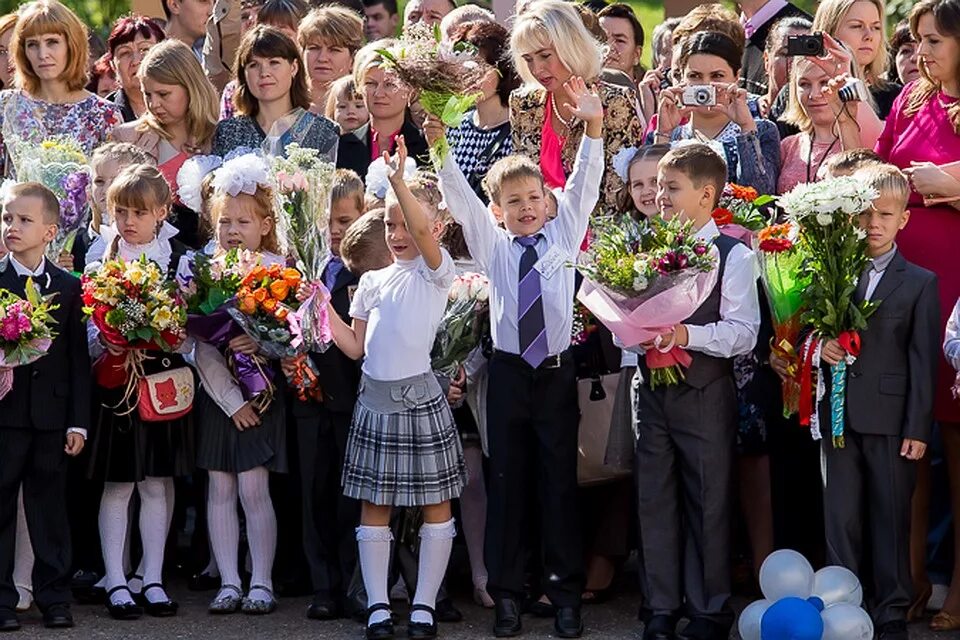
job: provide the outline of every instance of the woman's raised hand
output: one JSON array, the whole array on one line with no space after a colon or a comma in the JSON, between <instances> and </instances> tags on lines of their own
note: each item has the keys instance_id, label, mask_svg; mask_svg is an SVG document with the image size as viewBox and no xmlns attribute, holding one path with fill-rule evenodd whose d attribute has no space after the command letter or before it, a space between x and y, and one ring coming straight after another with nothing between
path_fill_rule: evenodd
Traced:
<instances>
[{"instance_id":1,"label":"woman's raised hand","mask_svg":"<svg viewBox=\"0 0 960 640\"><path fill-rule=\"evenodd\" d=\"M446 127L440 119L433 116L427 116L424 122L423 129L426 140L429 145L433 146L437 143L445 138L446 132Z\"/></svg>"},{"instance_id":2,"label":"woman's raised hand","mask_svg":"<svg viewBox=\"0 0 960 640\"><path fill-rule=\"evenodd\" d=\"M677 127L681 125L686 117L690 114L690 110L679 103L683 92L683 87L670 87L660 92L659 100L657 130L658 134L669 136Z\"/></svg>"},{"instance_id":3,"label":"woman's raised hand","mask_svg":"<svg viewBox=\"0 0 960 640\"><path fill-rule=\"evenodd\" d=\"M824 47L824 56L808 56L806 59L812 62L821 68L831 79L843 74L849 74L852 68L851 66L853 59L852 53L841 43L828 34L823 33Z\"/></svg>"}]
</instances>

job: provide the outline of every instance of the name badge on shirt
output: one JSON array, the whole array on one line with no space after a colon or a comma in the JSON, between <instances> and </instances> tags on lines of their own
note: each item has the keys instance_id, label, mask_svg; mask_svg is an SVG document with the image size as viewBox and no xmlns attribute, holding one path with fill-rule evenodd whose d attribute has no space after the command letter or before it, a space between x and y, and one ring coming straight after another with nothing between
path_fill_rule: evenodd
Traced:
<instances>
[{"instance_id":1,"label":"name badge on shirt","mask_svg":"<svg viewBox=\"0 0 960 640\"><path fill-rule=\"evenodd\" d=\"M565 260L562 252L557 245L553 245L532 267L539 272L544 277L549 278L564 264Z\"/></svg>"}]
</instances>

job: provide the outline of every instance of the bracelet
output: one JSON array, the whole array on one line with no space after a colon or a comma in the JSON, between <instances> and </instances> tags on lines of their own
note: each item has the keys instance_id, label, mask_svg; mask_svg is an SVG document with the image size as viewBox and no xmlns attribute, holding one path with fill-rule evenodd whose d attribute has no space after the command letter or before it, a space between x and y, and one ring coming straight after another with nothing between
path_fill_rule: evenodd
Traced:
<instances>
[{"instance_id":1,"label":"bracelet","mask_svg":"<svg viewBox=\"0 0 960 640\"><path fill-rule=\"evenodd\" d=\"M669 133L655 132L655 139L665 138L670 141L671 135Z\"/></svg>"}]
</instances>

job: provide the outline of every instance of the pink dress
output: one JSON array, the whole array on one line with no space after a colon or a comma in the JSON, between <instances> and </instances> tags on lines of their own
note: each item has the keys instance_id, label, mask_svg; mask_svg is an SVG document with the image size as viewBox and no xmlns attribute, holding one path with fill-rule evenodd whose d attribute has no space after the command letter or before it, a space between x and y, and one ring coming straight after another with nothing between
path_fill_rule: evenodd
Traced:
<instances>
[{"instance_id":1,"label":"pink dress","mask_svg":"<svg viewBox=\"0 0 960 640\"><path fill-rule=\"evenodd\" d=\"M544 123L542 128L541 141L540 166L546 186L551 189L562 188L566 185L566 178L563 167L562 151L565 140L555 132L551 125L553 116L551 102L548 98L546 103Z\"/></svg>"},{"instance_id":2,"label":"pink dress","mask_svg":"<svg viewBox=\"0 0 960 640\"><path fill-rule=\"evenodd\" d=\"M876 147L876 152L887 161L901 168L911 167L911 161L928 161L938 165L948 164L960 158L960 136L956 133L943 105L952 103L956 100L941 94L926 103L915 115L907 116L904 112L914 82L905 87L894 103ZM897 244L906 259L937 274L939 283L941 318L941 341L945 325L953 307L960 295L960 273L956 261L957 241L960 236L960 211L946 206L924 207L921 194L912 192L909 204L911 215L909 223L898 235ZM941 421L960 423L960 404L951 397L950 390L956 373L946 361L941 351L934 418Z\"/></svg>"},{"instance_id":3,"label":"pink dress","mask_svg":"<svg viewBox=\"0 0 960 640\"><path fill-rule=\"evenodd\" d=\"M777 184L777 194L781 195L788 192L800 184L817 181L817 173L819 169L828 158L840 152L842 147L839 141L814 143L812 157L810 157L807 134L801 133L783 139L780 144L780 172Z\"/></svg>"}]
</instances>

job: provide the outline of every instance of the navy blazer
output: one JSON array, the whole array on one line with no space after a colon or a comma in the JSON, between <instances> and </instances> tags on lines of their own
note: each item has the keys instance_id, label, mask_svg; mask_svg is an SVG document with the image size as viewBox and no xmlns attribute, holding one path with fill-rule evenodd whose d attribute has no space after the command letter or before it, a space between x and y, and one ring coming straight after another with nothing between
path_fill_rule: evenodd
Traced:
<instances>
[{"instance_id":1,"label":"navy blazer","mask_svg":"<svg viewBox=\"0 0 960 640\"><path fill-rule=\"evenodd\" d=\"M13 388L0 402L0 428L57 431L75 427L89 429L91 420L91 371L83 313L80 281L50 261L45 259L45 276L34 277L34 282L40 286L42 294L56 293L53 303L60 305L52 313L57 334L47 354L29 365L15 367ZM0 288L8 290L25 298L25 280L20 278L7 256L0 260Z\"/></svg>"}]
</instances>

